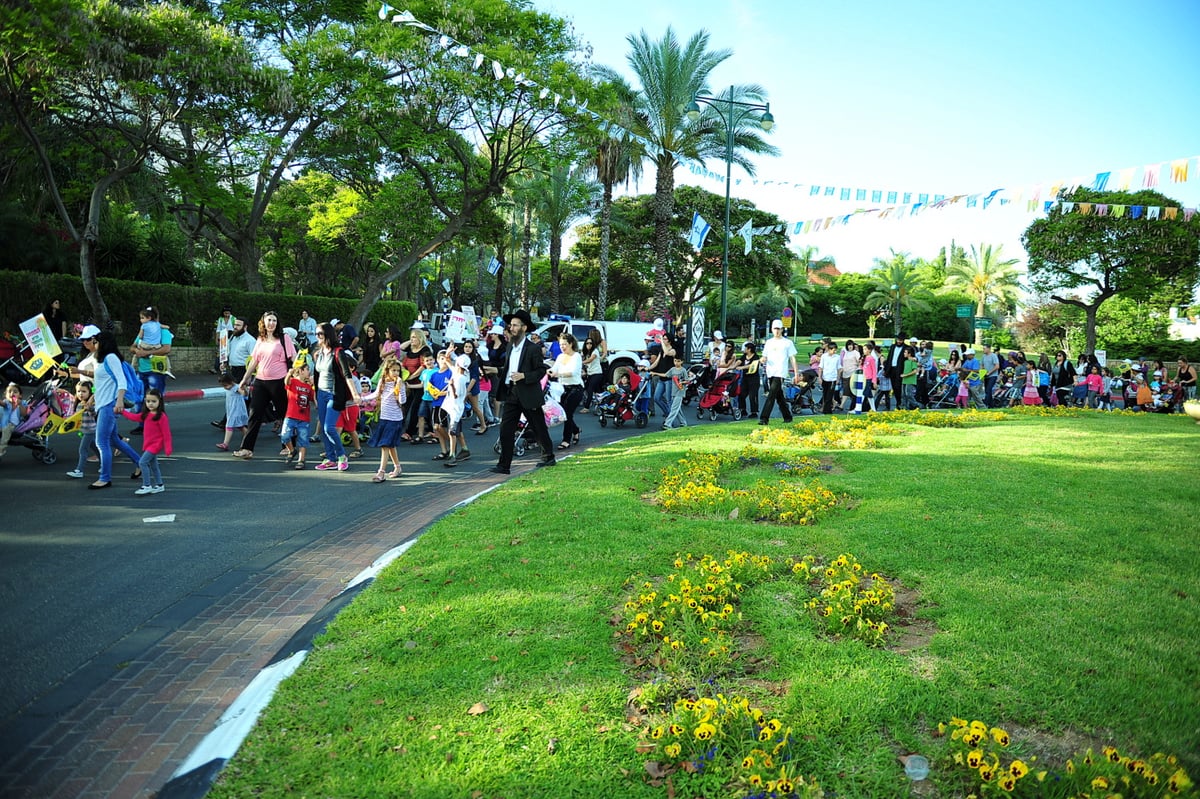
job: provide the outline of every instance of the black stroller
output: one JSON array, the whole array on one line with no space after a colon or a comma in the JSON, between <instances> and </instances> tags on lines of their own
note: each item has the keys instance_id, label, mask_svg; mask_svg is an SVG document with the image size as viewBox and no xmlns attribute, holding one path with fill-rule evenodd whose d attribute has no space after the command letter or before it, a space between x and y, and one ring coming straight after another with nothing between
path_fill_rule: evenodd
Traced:
<instances>
[{"instance_id":1,"label":"black stroller","mask_svg":"<svg viewBox=\"0 0 1200 799\"><path fill-rule=\"evenodd\" d=\"M820 400L820 396L814 397L814 391L820 390L817 370L805 369L801 371L801 378L798 385L784 384L784 397L788 404L793 415L815 415L817 405Z\"/></svg>"}]
</instances>

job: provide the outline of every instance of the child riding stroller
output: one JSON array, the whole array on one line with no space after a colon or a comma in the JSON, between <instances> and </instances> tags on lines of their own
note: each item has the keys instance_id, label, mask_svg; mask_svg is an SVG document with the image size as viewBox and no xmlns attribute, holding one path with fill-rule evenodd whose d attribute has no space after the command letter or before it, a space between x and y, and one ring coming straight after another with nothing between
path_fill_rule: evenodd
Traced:
<instances>
[{"instance_id":1,"label":"child riding stroller","mask_svg":"<svg viewBox=\"0 0 1200 799\"><path fill-rule=\"evenodd\" d=\"M710 420L716 420L718 414L732 414L734 421L742 419L742 411L735 401L740 393L741 375L741 370L729 369L715 378L712 384L700 397L698 405L697 418L701 419L707 411Z\"/></svg>"},{"instance_id":2,"label":"child riding stroller","mask_svg":"<svg viewBox=\"0 0 1200 799\"><path fill-rule=\"evenodd\" d=\"M28 415L14 430L8 443L9 447L23 447L29 449L34 459L49 466L57 462L57 455L49 444L50 436L59 431L63 421L74 415L76 402L70 392L59 387L60 380L52 379L39 384L28 401Z\"/></svg>"},{"instance_id":3,"label":"child riding stroller","mask_svg":"<svg viewBox=\"0 0 1200 799\"><path fill-rule=\"evenodd\" d=\"M793 385L787 382L784 383L784 397L787 402L793 415L815 415L819 397L814 398L813 393L819 386L818 374L816 370L804 368L801 372L801 379L797 385Z\"/></svg>"},{"instance_id":4,"label":"child riding stroller","mask_svg":"<svg viewBox=\"0 0 1200 799\"><path fill-rule=\"evenodd\" d=\"M615 427L620 428L628 421L633 420L637 428L644 428L648 423L650 407L649 387L650 383L648 376L634 370L621 367L614 371L615 384L609 387L608 393L602 395L595 405L599 422L602 427L606 427L610 419Z\"/></svg>"}]
</instances>

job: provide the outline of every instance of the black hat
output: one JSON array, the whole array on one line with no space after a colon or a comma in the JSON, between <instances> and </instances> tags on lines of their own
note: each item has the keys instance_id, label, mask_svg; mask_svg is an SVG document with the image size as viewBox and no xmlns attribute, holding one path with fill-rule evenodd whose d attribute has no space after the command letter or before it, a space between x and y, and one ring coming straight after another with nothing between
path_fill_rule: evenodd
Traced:
<instances>
[{"instance_id":1,"label":"black hat","mask_svg":"<svg viewBox=\"0 0 1200 799\"><path fill-rule=\"evenodd\" d=\"M533 322L528 312L523 309L517 309L503 317L505 323L507 324L514 318L520 319L528 329L533 327Z\"/></svg>"}]
</instances>

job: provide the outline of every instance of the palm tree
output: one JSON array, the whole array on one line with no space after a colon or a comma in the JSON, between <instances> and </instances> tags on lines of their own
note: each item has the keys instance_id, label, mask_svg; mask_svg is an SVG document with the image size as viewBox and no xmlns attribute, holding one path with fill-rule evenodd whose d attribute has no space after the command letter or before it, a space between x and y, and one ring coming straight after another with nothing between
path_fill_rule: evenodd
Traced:
<instances>
[{"instance_id":1,"label":"palm tree","mask_svg":"<svg viewBox=\"0 0 1200 799\"><path fill-rule=\"evenodd\" d=\"M947 285L960 289L976 300L976 317L983 317L989 301L1015 303L1018 297L1020 269L1016 266L1018 259L1000 260L1001 244L993 249L992 245L981 244L978 249L972 244L969 260L962 262L955 262L947 270ZM982 329L976 328L974 343L977 347L982 345Z\"/></svg>"},{"instance_id":2,"label":"palm tree","mask_svg":"<svg viewBox=\"0 0 1200 799\"><path fill-rule=\"evenodd\" d=\"M893 314L894 335L899 337L902 327L902 308L928 309L929 305L926 299L928 291L924 286L918 273L918 261L910 258L907 252L896 252L893 248L890 259L875 259L876 266L868 275L873 287L864 304L864 308L869 310L886 309Z\"/></svg>"},{"instance_id":3,"label":"palm tree","mask_svg":"<svg viewBox=\"0 0 1200 799\"><path fill-rule=\"evenodd\" d=\"M591 211L599 192L599 185L583 176L587 171L587 165L575 166L566 158L555 158L545 171L537 171L531 186L532 205L540 226L549 237L550 247L549 253L551 285L550 313L560 312L561 259L562 240L567 231L574 222Z\"/></svg>"},{"instance_id":4,"label":"palm tree","mask_svg":"<svg viewBox=\"0 0 1200 799\"><path fill-rule=\"evenodd\" d=\"M606 115L619 123L611 130L601 130L592 147L592 160L589 168L602 186L603 194L601 203L599 264L600 270L596 318L604 319L607 305L608 275L610 265L612 200L614 185L640 179L645 152L639 141L633 138L629 131L636 114L637 94L621 76L610 76L609 88L614 92L614 99ZM618 136L611 135L613 131L619 132Z\"/></svg>"},{"instance_id":5,"label":"palm tree","mask_svg":"<svg viewBox=\"0 0 1200 799\"><path fill-rule=\"evenodd\" d=\"M708 51L709 34L701 29L683 46L669 26L661 41L652 42L644 30L626 38L632 49L628 56L629 64L641 84L632 131L647 140L656 171L654 210L655 233L654 242L655 266L653 313L661 316L668 312L667 266L674 209L674 170L681 157L702 161L710 156L724 157L726 148L726 125L716 110L708 106L696 121L689 120L685 110L697 95L711 93L706 82L711 71L732 54L730 50ZM747 118L735 125L733 161L753 177L755 168L743 153L777 154L777 150L758 135L757 120ZM762 101L766 94L761 86L732 86L723 99ZM606 81L618 76L606 67L597 70Z\"/></svg>"}]
</instances>

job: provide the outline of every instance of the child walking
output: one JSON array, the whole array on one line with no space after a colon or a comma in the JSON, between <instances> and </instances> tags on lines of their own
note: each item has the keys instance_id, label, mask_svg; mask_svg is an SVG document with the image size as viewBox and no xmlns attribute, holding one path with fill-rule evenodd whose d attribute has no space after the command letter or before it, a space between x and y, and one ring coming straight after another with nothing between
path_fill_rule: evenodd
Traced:
<instances>
[{"instance_id":1,"label":"child walking","mask_svg":"<svg viewBox=\"0 0 1200 799\"><path fill-rule=\"evenodd\" d=\"M964 409L968 409L969 393L968 372L964 369L960 369L957 374L959 382L955 400L955 406Z\"/></svg>"},{"instance_id":2,"label":"child walking","mask_svg":"<svg viewBox=\"0 0 1200 799\"><path fill-rule=\"evenodd\" d=\"M97 419L95 410L91 383L80 382L76 388L76 397L77 409L81 415L80 442L76 469L67 473L68 477L78 479L84 477L84 469L89 458L94 452L98 453L96 446L96 435Z\"/></svg>"},{"instance_id":3,"label":"child walking","mask_svg":"<svg viewBox=\"0 0 1200 799\"><path fill-rule=\"evenodd\" d=\"M373 429L367 445L380 448L380 464L372 482L381 483L388 479L399 478L403 473L398 458L397 447L405 428L403 411L406 400L406 392L403 367L400 361L389 358L383 368L383 374L376 389L364 397L362 401L379 400L379 420ZM384 472L390 460L392 467L390 472Z\"/></svg>"},{"instance_id":4,"label":"child walking","mask_svg":"<svg viewBox=\"0 0 1200 799\"><path fill-rule=\"evenodd\" d=\"M686 392L686 387L690 382L687 371L683 366L682 356L675 354L673 361L673 366L664 376L672 381L675 389L672 396L672 401L669 413L662 426L663 431L675 427L687 427L688 425L682 410L684 396Z\"/></svg>"},{"instance_id":5,"label":"child walking","mask_svg":"<svg viewBox=\"0 0 1200 799\"><path fill-rule=\"evenodd\" d=\"M446 439L450 454L443 462L443 467L452 468L460 461L468 460L471 456L462 429L462 420L466 410L469 381L470 357L464 354L456 356L446 353L452 364L450 375L442 405Z\"/></svg>"},{"instance_id":6,"label":"child walking","mask_svg":"<svg viewBox=\"0 0 1200 799\"><path fill-rule=\"evenodd\" d=\"M168 417L165 413L162 395L157 389L150 389L145 396L142 410L138 412L128 411L121 412L126 419L140 423L143 427L143 440L144 450L139 460L139 470L133 476L141 476L143 483L142 487L135 491L135 495L142 495L162 493L165 489L158 458L160 454L167 456L171 455L173 450Z\"/></svg>"},{"instance_id":7,"label":"child walking","mask_svg":"<svg viewBox=\"0 0 1200 799\"><path fill-rule=\"evenodd\" d=\"M248 422L248 413L245 398L236 388L236 382L229 372L223 372L217 381L226 392L225 401L225 431L224 440L216 444L216 449L228 452L234 431L243 436Z\"/></svg>"},{"instance_id":8,"label":"child walking","mask_svg":"<svg viewBox=\"0 0 1200 799\"><path fill-rule=\"evenodd\" d=\"M297 359L286 380L287 409L280 436L283 447L287 457L286 463L291 464L295 458L294 470L301 470L305 468L306 451L309 440L310 421L316 397L314 385L307 360Z\"/></svg>"}]
</instances>

